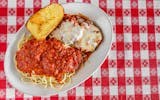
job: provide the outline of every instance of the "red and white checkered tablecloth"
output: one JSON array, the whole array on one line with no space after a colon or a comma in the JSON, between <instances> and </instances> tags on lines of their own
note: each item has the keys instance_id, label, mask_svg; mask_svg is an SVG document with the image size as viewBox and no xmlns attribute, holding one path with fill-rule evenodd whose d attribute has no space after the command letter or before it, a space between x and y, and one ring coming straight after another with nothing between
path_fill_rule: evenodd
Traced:
<instances>
[{"instance_id":1,"label":"red and white checkered tablecloth","mask_svg":"<svg viewBox=\"0 0 160 100\"><path fill-rule=\"evenodd\" d=\"M116 100L118 99L123 100L125 99L130 100L142 100L140 99L149 100L156 100L160 99L160 0L97 0L0 0L0 98L5 99L25 99L29 100L36 99L58 99L62 100L71 99L81 100L85 99L88 100L92 99L97 100L109 100L107 99ZM91 77L86 81L77 87L66 92L48 97L34 97L23 93L19 91L10 85L6 79L4 71L4 57L6 50L8 44L10 43L16 32L24 23L28 18L32 14L42 7L52 2L64 3L69 2L83 2L90 3L101 8L109 15L114 27L114 37L112 47L108 58L97 72Z\"/></svg>"}]
</instances>

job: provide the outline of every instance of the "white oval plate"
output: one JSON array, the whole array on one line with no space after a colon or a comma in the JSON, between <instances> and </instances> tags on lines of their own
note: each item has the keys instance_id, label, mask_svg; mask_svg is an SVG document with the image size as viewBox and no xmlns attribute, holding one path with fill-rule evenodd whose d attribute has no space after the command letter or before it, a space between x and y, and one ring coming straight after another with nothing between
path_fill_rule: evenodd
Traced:
<instances>
[{"instance_id":1,"label":"white oval plate","mask_svg":"<svg viewBox=\"0 0 160 100\"><path fill-rule=\"evenodd\" d=\"M16 34L13 40L13 41L9 46L6 53L5 58L4 64L5 68L5 73L9 82L16 88L24 93L36 96L45 96L54 95L60 92L69 90L70 89L77 86L81 83L83 82L91 76L101 65L106 58L109 53L112 42L112 26L110 21L107 15L101 9L90 4L80 3L67 3L61 5L64 7L65 13L76 14L81 13L88 17L92 20L100 27L103 34L103 40L102 42L96 51L90 56L88 60L84 65L84 66L80 68L78 72L72 77L72 80L70 84L66 85L59 91L57 91L52 88L46 88L29 83L23 82L20 79L20 74L17 72L16 67L14 61L14 57L16 53L17 49L17 44L21 37L22 37L23 33L28 32L24 24L19 31Z\"/></svg>"}]
</instances>

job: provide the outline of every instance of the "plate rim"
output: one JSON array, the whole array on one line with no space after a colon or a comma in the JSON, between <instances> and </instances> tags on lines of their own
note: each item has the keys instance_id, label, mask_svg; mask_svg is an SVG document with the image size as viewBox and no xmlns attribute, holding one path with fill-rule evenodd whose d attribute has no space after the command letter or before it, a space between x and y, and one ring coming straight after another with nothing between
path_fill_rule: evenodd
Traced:
<instances>
[{"instance_id":1,"label":"plate rim","mask_svg":"<svg viewBox=\"0 0 160 100\"><path fill-rule=\"evenodd\" d=\"M65 92L76 87L80 84L84 82L89 78L96 72L97 72L97 71L102 65L108 56L111 50L111 48L113 41L113 25L110 18L107 14L106 12L105 12L100 8L92 4L85 3L79 2L73 2L71 3L58 3L61 4L63 7L63 5L70 4L80 4L93 6L93 7L98 9L99 11L103 13L109 22L109 23L111 27L111 39L109 49L107 53L100 64L98 65L100 66L97 66L96 70L93 71L92 74L91 74L82 81L75 85L67 89L62 91L58 91L54 94L49 93L46 95L42 95L45 96L49 96L58 94L62 92ZM34 95L30 93L28 93L22 89L17 88L16 86L12 84L11 80L8 78L9 76L7 72L7 70L5 66L6 66L7 61L6 57L7 58L8 55L9 57L9 51L14 43L14 42L16 39L15 37L17 37L19 32L25 27L26 21L25 21L23 25L21 27L15 34L14 38L13 39L9 45L8 45L5 53L4 64L4 70L6 78L6 79L13 87L14 88L15 88L24 93L24 94L28 94L34 96L41 96L39 95Z\"/></svg>"}]
</instances>

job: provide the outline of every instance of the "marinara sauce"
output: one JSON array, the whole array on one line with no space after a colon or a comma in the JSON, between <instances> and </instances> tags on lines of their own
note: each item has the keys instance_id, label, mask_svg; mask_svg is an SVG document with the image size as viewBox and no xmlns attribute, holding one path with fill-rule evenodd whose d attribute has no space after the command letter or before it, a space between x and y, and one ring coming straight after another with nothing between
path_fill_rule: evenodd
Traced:
<instances>
[{"instance_id":1,"label":"marinara sauce","mask_svg":"<svg viewBox=\"0 0 160 100\"><path fill-rule=\"evenodd\" d=\"M28 73L32 74L31 73L34 71L36 75L42 75L51 76L55 77L58 81L61 81L63 78L64 73L70 73L75 71L79 68L81 63L82 63L82 55L81 51L75 48L71 47L66 48L61 41L58 40L54 38L51 38L47 40L39 40L33 39L26 42L23 45L16 53L16 57L17 67L20 71Z\"/></svg>"}]
</instances>

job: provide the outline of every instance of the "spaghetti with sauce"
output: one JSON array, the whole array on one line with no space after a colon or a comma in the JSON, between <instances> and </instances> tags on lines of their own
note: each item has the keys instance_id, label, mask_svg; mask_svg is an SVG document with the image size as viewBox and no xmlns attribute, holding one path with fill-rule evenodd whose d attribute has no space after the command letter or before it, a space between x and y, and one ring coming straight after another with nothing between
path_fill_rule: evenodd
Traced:
<instances>
[{"instance_id":1,"label":"spaghetti with sauce","mask_svg":"<svg viewBox=\"0 0 160 100\"><path fill-rule=\"evenodd\" d=\"M34 75L38 75L42 76L55 78L55 83L61 83L61 84L65 83L65 82L67 78L65 77L70 77L80 66L80 65L82 62L82 55L81 51L75 48L71 47L65 47L62 42L54 38L51 38L47 40L41 40L37 41L36 39L32 39L24 43L22 47L20 49L16 54L17 67L19 71L26 73L28 73L28 75L26 76L33 77L32 74ZM50 81L49 84L52 84ZM48 84L48 81L47 82ZM54 82L53 83L54 85Z\"/></svg>"}]
</instances>

